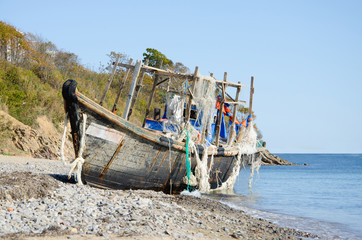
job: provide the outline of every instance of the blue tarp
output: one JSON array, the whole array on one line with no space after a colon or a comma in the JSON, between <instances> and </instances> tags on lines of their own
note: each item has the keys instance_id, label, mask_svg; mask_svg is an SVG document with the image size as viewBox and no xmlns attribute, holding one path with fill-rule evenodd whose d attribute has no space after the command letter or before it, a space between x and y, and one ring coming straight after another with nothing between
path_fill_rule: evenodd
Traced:
<instances>
[{"instance_id":1,"label":"blue tarp","mask_svg":"<svg viewBox=\"0 0 362 240\"><path fill-rule=\"evenodd\" d=\"M161 132L165 130L165 131L176 132L177 130L177 128L175 126L167 124L166 121L158 121L150 119L146 119L145 123L144 128L150 129L158 131L162 131Z\"/></svg>"},{"instance_id":2,"label":"blue tarp","mask_svg":"<svg viewBox=\"0 0 362 240\"><path fill-rule=\"evenodd\" d=\"M177 127L166 123L168 122L162 120L158 121L150 119L146 119L145 123L144 128L150 129L158 131L164 131L177 132ZM222 114L222 116L220 128L220 138L223 139L227 139L228 135L228 131L227 131L224 118L224 114ZM207 135L206 139L208 142L212 142L214 140L215 136L215 123L211 124L211 132ZM200 123L200 118L198 122L194 119L190 119L191 126L192 125L193 125L195 129L201 131L202 127ZM167 105L165 108L165 112L162 118L162 119L166 120L167 118L166 114L167 110ZM238 125L236 123L236 134L238 134L239 128L244 126L240 125L242 124ZM196 110L196 106L192 106L192 110ZM228 123L231 124L231 121ZM218 110L217 113L218 115Z\"/></svg>"}]
</instances>

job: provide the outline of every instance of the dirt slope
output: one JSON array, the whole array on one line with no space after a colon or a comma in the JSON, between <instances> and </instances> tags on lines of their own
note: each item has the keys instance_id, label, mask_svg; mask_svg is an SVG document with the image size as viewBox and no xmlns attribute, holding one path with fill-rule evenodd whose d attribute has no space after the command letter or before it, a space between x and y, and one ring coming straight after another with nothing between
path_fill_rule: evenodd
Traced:
<instances>
[{"instance_id":1,"label":"dirt slope","mask_svg":"<svg viewBox=\"0 0 362 240\"><path fill-rule=\"evenodd\" d=\"M36 130L20 122L5 112L0 110L0 154L11 155L31 156L31 157L51 159L60 159L60 147L62 134L57 130L49 119L45 116L39 116L36 121L39 127ZM68 158L73 157L72 146L70 140L70 134L68 136L65 148L65 156Z\"/></svg>"}]
</instances>

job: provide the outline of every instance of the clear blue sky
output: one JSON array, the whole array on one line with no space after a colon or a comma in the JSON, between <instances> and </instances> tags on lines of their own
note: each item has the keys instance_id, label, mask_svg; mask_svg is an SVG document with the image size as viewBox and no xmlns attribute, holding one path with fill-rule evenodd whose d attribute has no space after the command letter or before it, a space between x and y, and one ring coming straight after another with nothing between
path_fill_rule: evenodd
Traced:
<instances>
[{"instance_id":1,"label":"clear blue sky","mask_svg":"<svg viewBox=\"0 0 362 240\"><path fill-rule=\"evenodd\" d=\"M147 47L156 48L175 62L181 62L192 70L199 65L201 74L207 75L212 71L218 79L222 79L224 71L228 72L229 81L240 81L249 85L251 75L255 76L255 97L253 109L257 116L256 122L261 129L270 151L277 153L362 153L362 1L307 0L217 1L83 1L14 0L8 1L0 0L0 19L16 27L21 31L34 33L54 43L60 49L77 54L84 65L92 69L98 69L100 63L106 64L108 60L106 55L112 51L124 53L135 59L142 59L142 54ZM243 99L248 100L249 91L245 90L242 95Z\"/></svg>"}]
</instances>

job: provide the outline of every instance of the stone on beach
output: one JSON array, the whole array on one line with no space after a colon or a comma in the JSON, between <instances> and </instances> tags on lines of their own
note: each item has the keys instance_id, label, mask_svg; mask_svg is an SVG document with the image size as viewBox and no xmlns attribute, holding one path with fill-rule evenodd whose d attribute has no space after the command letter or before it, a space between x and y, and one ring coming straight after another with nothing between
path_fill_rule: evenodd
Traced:
<instances>
[{"instance_id":1,"label":"stone on beach","mask_svg":"<svg viewBox=\"0 0 362 240\"><path fill-rule=\"evenodd\" d=\"M6 157L0 156L0 172L2 177L0 183L0 237L6 238L37 239L57 238L86 239L110 239L124 238L131 239L223 239L254 239L293 238L298 239L309 234L290 229L280 227L265 220L254 218L242 212L201 196L201 198L183 195L169 195L159 192L140 190L108 190L93 188L86 185L80 186L68 181L66 176L69 169L65 167L58 161L51 161L35 159L18 159L14 157Z\"/></svg>"}]
</instances>

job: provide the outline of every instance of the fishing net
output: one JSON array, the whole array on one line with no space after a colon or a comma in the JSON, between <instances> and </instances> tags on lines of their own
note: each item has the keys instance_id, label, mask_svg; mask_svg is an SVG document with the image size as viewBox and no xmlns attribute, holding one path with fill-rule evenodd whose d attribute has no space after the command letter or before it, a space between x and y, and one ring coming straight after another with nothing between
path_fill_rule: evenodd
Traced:
<instances>
[{"instance_id":1,"label":"fishing net","mask_svg":"<svg viewBox=\"0 0 362 240\"><path fill-rule=\"evenodd\" d=\"M202 157L200 160L200 158L195 144L193 147L194 153L196 160L195 176L198 182L198 190L205 193L209 192L210 188L209 179L209 170L207 165L208 161L208 155L207 151L208 149L205 145Z\"/></svg>"},{"instance_id":2,"label":"fishing net","mask_svg":"<svg viewBox=\"0 0 362 240\"><path fill-rule=\"evenodd\" d=\"M259 170L261 166L262 161L262 157L260 154L256 157L255 155L252 156L251 161L250 172L250 176L248 186L249 190L252 191L252 185L255 172L259 173Z\"/></svg>"},{"instance_id":3,"label":"fishing net","mask_svg":"<svg viewBox=\"0 0 362 240\"><path fill-rule=\"evenodd\" d=\"M248 163L248 159L252 158L251 164L253 164L254 163L255 167L251 169L251 175L249 181L250 186L253 178L254 170L256 169L257 165L258 164L253 162L253 154L256 153L257 134L253 124L253 122L250 122L245 130L245 133L242 138L241 142L237 145L238 149L238 153L236 161L234 161L234 163L232 171L227 181L223 182L222 185L216 190L228 190L233 189L233 187L239 174L241 167L246 167L244 166ZM245 160L243 157L241 156L245 156Z\"/></svg>"},{"instance_id":4,"label":"fishing net","mask_svg":"<svg viewBox=\"0 0 362 240\"><path fill-rule=\"evenodd\" d=\"M216 84L215 79L210 78L206 78L200 77L195 84L195 90L193 94L193 100L196 107L198 111L197 114L197 119L205 129L206 132L211 132L211 124L213 123L213 119L216 103L216 98L215 94L216 90Z\"/></svg>"},{"instance_id":5,"label":"fishing net","mask_svg":"<svg viewBox=\"0 0 362 240\"><path fill-rule=\"evenodd\" d=\"M168 119L168 125L173 125L174 129L175 127L178 132L180 132L182 122L183 118L183 108L185 101L185 100L182 96L171 93L168 92L166 96L167 112L166 114Z\"/></svg>"}]
</instances>

